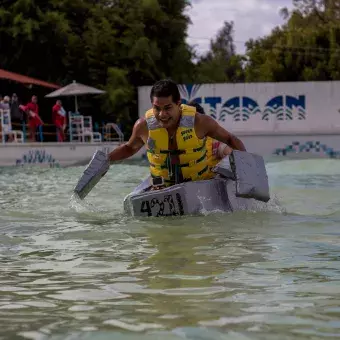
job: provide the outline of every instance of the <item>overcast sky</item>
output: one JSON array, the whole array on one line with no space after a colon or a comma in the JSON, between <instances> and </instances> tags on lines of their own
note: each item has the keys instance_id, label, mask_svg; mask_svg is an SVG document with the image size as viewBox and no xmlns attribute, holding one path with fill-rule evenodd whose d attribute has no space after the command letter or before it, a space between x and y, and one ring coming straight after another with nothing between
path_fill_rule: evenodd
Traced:
<instances>
[{"instance_id":1,"label":"overcast sky","mask_svg":"<svg viewBox=\"0 0 340 340\"><path fill-rule=\"evenodd\" d=\"M251 38L255 38L269 34L274 27L283 23L283 19L279 15L280 8L285 7L292 8L292 0L191 0L192 6L188 11L192 23L189 27L188 34L189 35L188 42L192 45L197 45L196 49L200 54L206 52L209 47L209 39L213 38L222 26L224 21L234 21L234 28L235 32L234 36L236 49L239 54L245 52L244 42Z\"/></svg>"}]
</instances>

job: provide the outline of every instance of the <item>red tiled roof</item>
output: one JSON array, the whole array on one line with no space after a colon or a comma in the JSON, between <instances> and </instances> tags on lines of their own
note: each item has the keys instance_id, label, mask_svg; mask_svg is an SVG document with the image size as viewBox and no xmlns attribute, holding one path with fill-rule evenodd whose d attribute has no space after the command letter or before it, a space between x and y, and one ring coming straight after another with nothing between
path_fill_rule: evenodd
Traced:
<instances>
[{"instance_id":1,"label":"red tiled roof","mask_svg":"<svg viewBox=\"0 0 340 340\"><path fill-rule=\"evenodd\" d=\"M59 89L61 86L43 81L33 78L22 75L4 70L0 68L0 78L5 79L11 80L22 83L27 84L32 84L50 88Z\"/></svg>"}]
</instances>

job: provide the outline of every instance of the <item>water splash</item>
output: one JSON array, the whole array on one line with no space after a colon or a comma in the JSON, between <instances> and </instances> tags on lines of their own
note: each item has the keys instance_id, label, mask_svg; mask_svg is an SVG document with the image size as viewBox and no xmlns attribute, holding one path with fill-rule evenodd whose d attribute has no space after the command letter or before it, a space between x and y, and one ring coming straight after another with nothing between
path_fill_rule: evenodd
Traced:
<instances>
[{"instance_id":1,"label":"water splash","mask_svg":"<svg viewBox=\"0 0 340 340\"><path fill-rule=\"evenodd\" d=\"M87 212L89 211L98 212L90 203L84 200L81 200L77 195L73 193L70 198L70 207L78 213Z\"/></svg>"}]
</instances>

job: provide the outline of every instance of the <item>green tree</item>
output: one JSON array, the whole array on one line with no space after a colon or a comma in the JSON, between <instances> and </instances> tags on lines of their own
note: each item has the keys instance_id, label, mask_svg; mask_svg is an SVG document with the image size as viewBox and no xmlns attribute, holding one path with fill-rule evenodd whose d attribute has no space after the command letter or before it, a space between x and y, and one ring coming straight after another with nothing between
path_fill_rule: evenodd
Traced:
<instances>
[{"instance_id":1,"label":"green tree","mask_svg":"<svg viewBox=\"0 0 340 340\"><path fill-rule=\"evenodd\" d=\"M243 81L244 77L243 66L243 60L242 56L236 54L236 51L233 38L234 31L233 22L224 22L224 26L218 31L216 38L211 40L210 45L210 50L198 60L197 67L197 81L202 83L223 82L238 82Z\"/></svg>"},{"instance_id":2,"label":"green tree","mask_svg":"<svg viewBox=\"0 0 340 340\"><path fill-rule=\"evenodd\" d=\"M130 118L129 111L130 105L134 98L134 89L129 82L127 78L127 71L117 68L108 68L108 71L106 85L102 87L106 92L106 96L103 96L103 100L102 109L106 112L109 117L114 119L114 121L119 122L123 122L131 128L132 128L133 123Z\"/></svg>"},{"instance_id":3,"label":"green tree","mask_svg":"<svg viewBox=\"0 0 340 340\"><path fill-rule=\"evenodd\" d=\"M185 82L193 79L192 49L185 42L189 20L184 11L190 3L185 0L7 0L0 5L0 58L3 68L30 76L65 85L73 80L109 90L106 95L100 96L101 104L95 106L101 108L102 114L114 114L122 119L122 115L127 119L131 116L136 118L136 94L137 86L151 84L163 77L170 77L179 82ZM100 112L96 112L96 116L100 117ZM81 102L87 100L82 97ZM93 101L89 98L88 103Z\"/></svg>"},{"instance_id":4,"label":"green tree","mask_svg":"<svg viewBox=\"0 0 340 340\"><path fill-rule=\"evenodd\" d=\"M291 12L286 8L281 11L281 13L286 22L282 27L275 28L270 35L256 40L249 40L246 45L247 49L246 56L247 60L246 73L246 81L296 81L335 80L340 79L340 25L339 21L340 13L340 0L293 0L294 8Z\"/></svg>"}]
</instances>

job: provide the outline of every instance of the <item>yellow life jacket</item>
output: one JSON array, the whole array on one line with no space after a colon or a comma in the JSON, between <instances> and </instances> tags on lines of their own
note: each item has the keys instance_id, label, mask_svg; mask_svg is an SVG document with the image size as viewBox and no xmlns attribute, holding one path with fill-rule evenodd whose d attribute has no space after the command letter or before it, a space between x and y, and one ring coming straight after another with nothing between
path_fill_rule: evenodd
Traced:
<instances>
[{"instance_id":1,"label":"yellow life jacket","mask_svg":"<svg viewBox=\"0 0 340 340\"><path fill-rule=\"evenodd\" d=\"M212 137L207 137L206 143L207 153L208 164L210 168L210 169L216 166L220 160L213 154L213 147L214 139L210 138Z\"/></svg>"},{"instance_id":2,"label":"yellow life jacket","mask_svg":"<svg viewBox=\"0 0 340 340\"><path fill-rule=\"evenodd\" d=\"M152 177L163 177L166 187L181 182L202 180L212 178L216 175L210 171L207 158L206 142L206 138L200 140L196 135L194 127L195 121L196 108L181 104L182 114L176 133L177 150L169 150L169 136L167 130L161 127L155 117L152 109L148 110L145 115L146 120L149 132L147 144L147 155L150 166L150 172ZM178 156L179 164L173 165L172 160L174 156Z\"/></svg>"}]
</instances>

